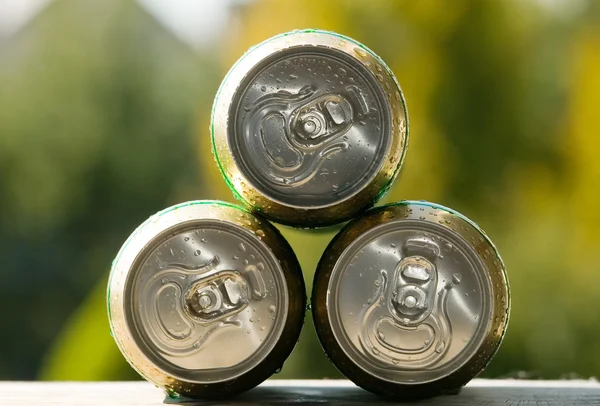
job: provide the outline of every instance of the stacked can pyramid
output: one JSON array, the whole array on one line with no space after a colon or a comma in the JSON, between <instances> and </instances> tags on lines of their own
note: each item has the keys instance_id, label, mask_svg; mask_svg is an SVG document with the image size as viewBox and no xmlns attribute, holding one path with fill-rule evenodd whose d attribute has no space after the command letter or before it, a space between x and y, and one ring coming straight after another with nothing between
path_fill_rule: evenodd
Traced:
<instances>
[{"instance_id":1,"label":"stacked can pyramid","mask_svg":"<svg viewBox=\"0 0 600 406\"><path fill-rule=\"evenodd\" d=\"M277 35L250 49L230 70L219 89L213 106L211 132L214 157L224 179L242 206L216 201L192 201L170 207L152 216L129 237L113 262L107 296L109 319L115 341L126 359L143 377L166 390L170 397L216 398L234 395L256 386L280 369L299 338L307 306L303 274L292 248L268 220L297 227L314 228L350 221L334 238L321 256L315 275L310 304L318 337L329 359L350 380L369 391L401 401L454 393L484 369L500 346L508 321L510 297L505 267L493 243L474 222L447 207L422 201L403 201L372 209L398 175L408 147L408 115L402 91L392 72L374 52L349 37L321 30L300 30Z\"/></svg>"}]
</instances>

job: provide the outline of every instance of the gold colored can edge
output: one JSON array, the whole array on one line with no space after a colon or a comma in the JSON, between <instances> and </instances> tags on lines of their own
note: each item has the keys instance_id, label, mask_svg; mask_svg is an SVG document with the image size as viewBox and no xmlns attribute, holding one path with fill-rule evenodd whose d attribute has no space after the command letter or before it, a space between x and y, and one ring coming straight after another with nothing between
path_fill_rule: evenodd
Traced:
<instances>
[{"instance_id":1,"label":"gold colored can edge","mask_svg":"<svg viewBox=\"0 0 600 406\"><path fill-rule=\"evenodd\" d=\"M107 290L107 312L112 336L119 349L132 368L148 381L165 390L169 397L207 398L218 398L243 392L256 386L265 380L282 367L298 340L303 325L306 306L306 290L300 265L290 245L274 226L266 220L242 207L227 202L212 200L198 200L178 204L165 209L150 217L135 230L124 243L112 264ZM205 219L226 221L251 231L279 261L289 299L287 316L282 333L272 350L256 367L240 376L228 381L216 383L199 383L186 381L175 377L155 365L144 353L134 339L125 316L128 303L125 290L128 276L134 269L156 238L171 230ZM257 235L256 230L263 230Z\"/></svg>"},{"instance_id":2,"label":"gold colored can edge","mask_svg":"<svg viewBox=\"0 0 600 406\"><path fill-rule=\"evenodd\" d=\"M474 222L456 211L438 204L421 201L401 201L372 209L347 224L333 239L325 250L315 272L311 301L313 319L319 340L327 356L341 372L359 386L376 394L401 400L413 400L454 393L484 370L497 352L506 332L510 313L510 289L505 266L495 246L482 229ZM373 376L356 365L345 353L334 337L329 320L326 303L331 274L338 259L344 251L356 238L377 225L396 220L409 220L426 221L440 225L457 234L472 246L479 255L486 268L490 279L493 303L488 330L479 348L465 364L453 373L438 380L420 384L404 384L387 382ZM418 210L425 207L425 211Z\"/></svg>"},{"instance_id":3,"label":"gold colored can edge","mask_svg":"<svg viewBox=\"0 0 600 406\"><path fill-rule=\"evenodd\" d=\"M249 49L234 65L226 75L217 92L213 106L210 126L213 156L226 183L232 191L235 197L247 207L259 212L265 217L279 223L296 227L309 228L324 227L345 221L375 204L387 191L397 176L405 158L409 140L409 125L406 104L402 91L392 71L375 53L354 39L333 32L315 29L305 29L292 31L275 36ZM391 142L379 169L366 186L354 194L333 205L326 206L298 207L273 200L254 187L249 186L253 184L240 170L236 163L228 142L229 104L246 76L257 63L278 52L299 45L309 45L341 51L362 63L377 79L387 99L390 110L390 132Z\"/></svg>"}]
</instances>

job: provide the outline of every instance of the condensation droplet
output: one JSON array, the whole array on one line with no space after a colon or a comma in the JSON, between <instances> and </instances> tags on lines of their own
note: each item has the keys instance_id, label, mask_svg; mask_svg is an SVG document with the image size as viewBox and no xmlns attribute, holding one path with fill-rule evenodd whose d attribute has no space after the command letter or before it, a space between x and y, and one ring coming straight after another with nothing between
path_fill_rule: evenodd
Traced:
<instances>
[{"instance_id":1,"label":"condensation droplet","mask_svg":"<svg viewBox=\"0 0 600 406\"><path fill-rule=\"evenodd\" d=\"M367 56L367 54L362 48L356 47L355 46L354 50L357 55L363 58Z\"/></svg>"},{"instance_id":2,"label":"condensation droplet","mask_svg":"<svg viewBox=\"0 0 600 406\"><path fill-rule=\"evenodd\" d=\"M435 352L439 354L443 352L445 347L445 341L440 341L440 343L436 346L435 351Z\"/></svg>"}]
</instances>

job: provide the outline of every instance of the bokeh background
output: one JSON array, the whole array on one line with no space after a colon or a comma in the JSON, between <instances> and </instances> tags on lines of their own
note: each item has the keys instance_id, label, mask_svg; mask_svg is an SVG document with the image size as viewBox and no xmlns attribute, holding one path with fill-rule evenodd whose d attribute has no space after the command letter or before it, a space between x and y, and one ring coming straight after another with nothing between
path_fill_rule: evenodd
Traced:
<instances>
[{"instance_id":1,"label":"bokeh background","mask_svg":"<svg viewBox=\"0 0 600 406\"><path fill-rule=\"evenodd\" d=\"M511 321L503 347L484 374L489 377L562 378L600 376L600 3L593 0L418 1L226 0L0 0L0 331L0 379L120 380L137 378L118 351L109 334L104 298L110 262L123 242L139 223L160 209L184 200L208 198L233 199L218 175L209 148L209 116L213 97L227 70L248 47L278 33L296 28L315 27L338 31L365 43L391 65L404 91L410 115L411 142L403 173L384 200L426 199L455 208L478 222L491 236L506 261L513 294ZM309 316L302 337L278 378L340 377L320 350ZM300 256L309 289L317 259L336 229L312 233L280 227Z\"/></svg>"}]
</instances>

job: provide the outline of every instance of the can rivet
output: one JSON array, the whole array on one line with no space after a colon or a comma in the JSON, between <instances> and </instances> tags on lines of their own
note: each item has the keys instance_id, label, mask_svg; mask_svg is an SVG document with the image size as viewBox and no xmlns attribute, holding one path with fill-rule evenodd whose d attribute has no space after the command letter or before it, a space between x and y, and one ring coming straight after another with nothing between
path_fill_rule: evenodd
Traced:
<instances>
[{"instance_id":1,"label":"can rivet","mask_svg":"<svg viewBox=\"0 0 600 406\"><path fill-rule=\"evenodd\" d=\"M408 308L412 308L416 305L417 301L415 297L413 296L407 296L404 301L404 306L406 306Z\"/></svg>"},{"instance_id":2,"label":"can rivet","mask_svg":"<svg viewBox=\"0 0 600 406\"><path fill-rule=\"evenodd\" d=\"M198 301L199 306L203 309L208 309L212 304L212 300L209 295L205 294L201 294L203 295L199 296Z\"/></svg>"}]
</instances>

